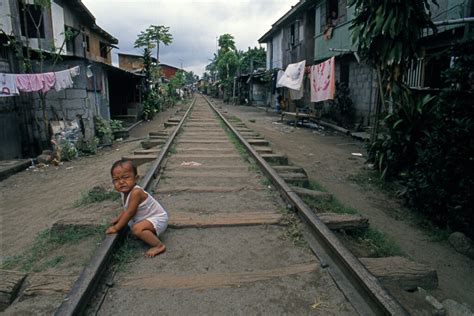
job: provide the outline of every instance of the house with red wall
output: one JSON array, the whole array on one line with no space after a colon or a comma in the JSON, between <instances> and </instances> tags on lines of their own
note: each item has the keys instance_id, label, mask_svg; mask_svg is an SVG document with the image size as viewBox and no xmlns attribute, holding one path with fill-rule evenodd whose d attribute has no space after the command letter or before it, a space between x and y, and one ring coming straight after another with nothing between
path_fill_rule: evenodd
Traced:
<instances>
[{"instance_id":1,"label":"house with red wall","mask_svg":"<svg viewBox=\"0 0 474 316\"><path fill-rule=\"evenodd\" d=\"M161 63L160 62L159 66L161 70L162 75L167 79L169 80L170 79L174 76L179 69L179 68L169 65Z\"/></svg>"}]
</instances>

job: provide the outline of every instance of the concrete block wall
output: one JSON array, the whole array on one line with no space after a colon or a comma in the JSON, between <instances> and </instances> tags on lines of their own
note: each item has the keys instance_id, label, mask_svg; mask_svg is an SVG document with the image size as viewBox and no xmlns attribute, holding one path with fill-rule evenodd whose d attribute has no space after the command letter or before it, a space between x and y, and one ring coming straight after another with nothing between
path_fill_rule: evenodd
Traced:
<instances>
[{"instance_id":1,"label":"concrete block wall","mask_svg":"<svg viewBox=\"0 0 474 316\"><path fill-rule=\"evenodd\" d=\"M377 98L377 84L375 71L369 66L365 64L359 64L354 60L345 59L345 64L349 64L349 82L350 96L353 102L356 112L356 119L354 123L357 124L362 121L364 126L369 126L373 115ZM336 76L336 81L340 81L341 63L336 60L336 66L335 70Z\"/></svg>"}]
</instances>

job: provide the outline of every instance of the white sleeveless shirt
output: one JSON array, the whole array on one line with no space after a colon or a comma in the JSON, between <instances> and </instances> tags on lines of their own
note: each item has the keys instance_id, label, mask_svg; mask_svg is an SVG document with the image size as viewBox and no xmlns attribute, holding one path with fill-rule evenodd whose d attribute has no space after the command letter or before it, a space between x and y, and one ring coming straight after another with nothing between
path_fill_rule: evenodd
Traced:
<instances>
[{"instance_id":1,"label":"white sleeveless shirt","mask_svg":"<svg viewBox=\"0 0 474 316\"><path fill-rule=\"evenodd\" d=\"M129 226L146 219L153 223L155 227L155 223L159 222L162 223L168 223L168 215L166 211L158 201L151 196L148 192L144 191L144 189L137 185L135 185L133 189L138 188L143 191L147 194L146 200L139 204L136 212L133 218L129 222ZM124 195L125 194L121 193L122 197L122 201L125 209L127 209L131 192L131 191L124 202Z\"/></svg>"}]
</instances>

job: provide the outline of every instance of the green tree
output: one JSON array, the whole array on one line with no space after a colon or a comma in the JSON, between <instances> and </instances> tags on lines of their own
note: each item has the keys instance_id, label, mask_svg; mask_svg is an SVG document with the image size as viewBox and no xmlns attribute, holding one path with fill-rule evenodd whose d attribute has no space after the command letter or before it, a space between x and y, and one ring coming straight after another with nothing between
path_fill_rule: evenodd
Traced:
<instances>
[{"instance_id":1,"label":"green tree","mask_svg":"<svg viewBox=\"0 0 474 316\"><path fill-rule=\"evenodd\" d=\"M219 77L224 91L224 98L227 99L232 93L234 77L236 74L239 64L239 60L235 45L234 39L232 35L228 34L224 34L220 36L218 41L219 45L218 55L216 56L215 63L215 67L217 71Z\"/></svg>"},{"instance_id":2,"label":"green tree","mask_svg":"<svg viewBox=\"0 0 474 316\"><path fill-rule=\"evenodd\" d=\"M235 51L236 49L234 38L231 34L226 33L226 34L221 35L218 40L219 50L220 52L225 53L229 51Z\"/></svg>"},{"instance_id":3,"label":"green tree","mask_svg":"<svg viewBox=\"0 0 474 316\"><path fill-rule=\"evenodd\" d=\"M264 68L266 65L266 50L262 47L256 48L258 47L252 48L248 47L248 51L240 53L239 68L242 74L249 73L259 68Z\"/></svg>"},{"instance_id":4,"label":"green tree","mask_svg":"<svg viewBox=\"0 0 474 316\"><path fill-rule=\"evenodd\" d=\"M385 110L400 108L402 100L407 97L407 88L401 80L412 60L421 57L419 40L423 35L423 31L429 28L435 29L428 12L430 7L429 0L408 1L392 0L349 0L347 5L355 7L355 15L351 26L353 42L357 44L358 52L361 57L376 69L378 77L381 102ZM374 142L378 126L379 106L376 110L376 122L372 139ZM431 0L436 4L436 0Z\"/></svg>"},{"instance_id":5,"label":"green tree","mask_svg":"<svg viewBox=\"0 0 474 316\"><path fill-rule=\"evenodd\" d=\"M144 71L145 77L145 83L143 109L143 115L145 119L151 119L155 113L159 111L159 103L158 94L156 90L152 88L157 82L159 72L158 65L152 63L151 50L156 47L157 49L157 61L159 64L159 44L162 43L168 46L172 41L172 36L169 32L169 27L151 25L144 31L140 32L137 37L134 44L134 48L143 48Z\"/></svg>"},{"instance_id":6,"label":"green tree","mask_svg":"<svg viewBox=\"0 0 474 316\"><path fill-rule=\"evenodd\" d=\"M160 43L162 43L167 46L172 43L173 38L171 33L169 31L169 27L161 25L158 26L154 25L150 25L146 30L141 32L138 36L135 42L135 47L146 47L151 50L156 47L157 51L156 59L158 64L160 63L159 59Z\"/></svg>"},{"instance_id":7,"label":"green tree","mask_svg":"<svg viewBox=\"0 0 474 316\"><path fill-rule=\"evenodd\" d=\"M185 83L188 84L192 84L198 81L199 80L199 76L193 73L195 72L191 71L188 71L190 72L185 71Z\"/></svg>"}]
</instances>

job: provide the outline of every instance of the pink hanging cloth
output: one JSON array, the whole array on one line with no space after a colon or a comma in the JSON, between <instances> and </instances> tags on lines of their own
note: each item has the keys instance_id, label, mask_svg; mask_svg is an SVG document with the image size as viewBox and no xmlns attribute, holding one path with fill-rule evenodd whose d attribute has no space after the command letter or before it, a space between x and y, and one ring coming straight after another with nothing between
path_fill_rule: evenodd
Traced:
<instances>
[{"instance_id":1,"label":"pink hanging cloth","mask_svg":"<svg viewBox=\"0 0 474 316\"><path fill-rule=\"evenodd\" d=\"M55 86L56 78L55 73L53 72L50 72L41 74L43 77L43 86L42 91L45 92L49 91L49 90Z\"/></svg>"},{"instance_id":2,"label":"pink hanging cloth","mask_svg":"<svg viewBox=\"0 0 474 316\"><path fill-rule=\"evenodd\" d=\"M318 102L327 100L334 99L335 91L335 57L333 57L319 64L318 64L311 67L311 102Z\"/></svg>"},{"instance_id":3,"label":"pink hanging cloth","mask_svg":"<svg viewBox=\"0 0 474 316\"><path fill-rule=\"evenodd\" d=\"M46 92L50 90L54 86L56 79L55 75L52 71L48 73L30 74L17 74L16 81L17 87L20 91L27 92L34 92L39 91Z\"/></svg>"}]
</instances>

